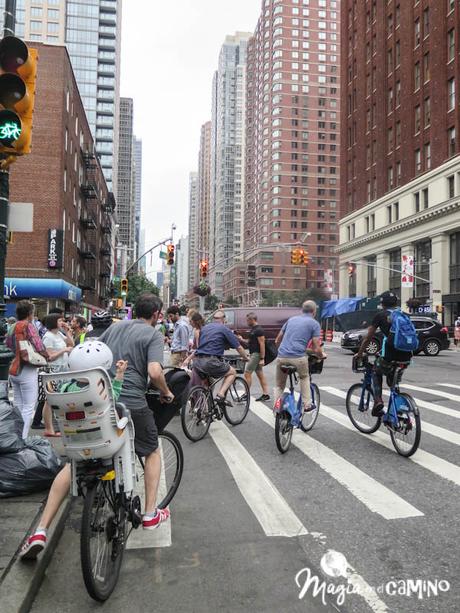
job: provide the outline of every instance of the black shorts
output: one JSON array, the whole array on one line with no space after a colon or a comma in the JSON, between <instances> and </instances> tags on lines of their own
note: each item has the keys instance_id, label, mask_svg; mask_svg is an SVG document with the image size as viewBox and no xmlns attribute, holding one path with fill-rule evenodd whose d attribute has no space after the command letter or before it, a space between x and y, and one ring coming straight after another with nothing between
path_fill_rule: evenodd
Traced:
<instances>
[{"instance_id":1,"label":"black shorts","mask_svg":"<svg viewBox=\"0 0 460 613\"><path fill-rule=\"evenodd\" d=\"M131 410L131 416L135 430L135 450L138 455L145 457L157 450L158 446L158 430L155 421L153 411L146 405L144 408Z\"/></svg>"},{"instance_id":2,"label":"black shorts","mask_svg":"<svg viewBox=\"0 0 460 613\"><path fill-rule=\"evenodd\" d=\"M204 373L209 376L217 379L225 376L229 371L231 367L227 362L224 362L222 358L215 356L198 356L193 359L193 368Z\"/></svg>"}]
</instances>

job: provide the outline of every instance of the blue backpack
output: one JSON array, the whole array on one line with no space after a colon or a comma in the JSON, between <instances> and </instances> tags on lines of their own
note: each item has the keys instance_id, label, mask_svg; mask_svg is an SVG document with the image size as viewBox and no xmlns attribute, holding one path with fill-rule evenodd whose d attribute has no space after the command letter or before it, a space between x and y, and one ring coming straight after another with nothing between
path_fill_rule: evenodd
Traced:
<instances>
[{"instance_id":1,"label":"blue backpack","mask_svg":"<svg viewBox=\"0 0 460 613\"><path fill-rule=\"evenodd\" d=\"M414 352L417 350L419 343L415 327L410 318L407 314L398 309L391 311L391 326L389 340L390 343L396 350L406 352Z\"/></svg>"}]
</instances>

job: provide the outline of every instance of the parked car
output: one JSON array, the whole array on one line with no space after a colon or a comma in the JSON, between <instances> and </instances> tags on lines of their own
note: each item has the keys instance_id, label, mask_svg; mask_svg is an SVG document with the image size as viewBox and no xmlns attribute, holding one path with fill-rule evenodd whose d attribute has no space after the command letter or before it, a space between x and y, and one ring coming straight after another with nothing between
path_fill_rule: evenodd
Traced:
<instances>
[{"instance_id":1,"label":"parked car","mask_svg":"<svg viewBox=\"0 0 460 613\"><path fill-rule=\"evenodd\" d=\"M450 344L447 327L443 327L439 322L431 318L417 315L410 315L412 321L416 329L419 342L419 348L417 353L423 352L429 356L437 356L441 350L447 350ZM361 345L362 340L366 335L367 329L353 329L344 333L341 342L341 347L356 353ZM374 355L380 351L383 340L383 333L379 330L373 339L369 341L366 350L369 355Z\"/></svg>"},{"instance_id":2,"label":"parked car","mask_svg":"<svg viewBox=\"0 0 460 613\"><path fill-rule=\"evenodd\" d=\"M253 311L257 316L258 322L264 329L266 338L270 340L274 340L282 327L286 320L293 316L301 313L301 309L296 307L234 307L221 309L225 312L226 318L226 325L235 332L247 338L249 332L249 328L247 324L246 315ZM212 312L207 320L212 322L213 313Z\"/></svg>"}]
</instances>

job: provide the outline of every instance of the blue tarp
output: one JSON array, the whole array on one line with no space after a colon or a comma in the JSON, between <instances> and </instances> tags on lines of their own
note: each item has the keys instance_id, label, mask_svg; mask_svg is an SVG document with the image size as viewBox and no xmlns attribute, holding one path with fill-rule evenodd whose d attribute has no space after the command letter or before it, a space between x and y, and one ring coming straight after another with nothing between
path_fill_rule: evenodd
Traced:
<instances>
[{"instance_id":1,"label":"blue tarp","mask_svg":"<svg viewBox=\"0 0 460 613\"><path fill-rule=\"evenodd\" d=\"M324 302L322 307L321 318L323 319L356 311L358 308L362 299L360 296L355 298L346 298L337 300L333 300Z\"/></svg>"}]
</instances>

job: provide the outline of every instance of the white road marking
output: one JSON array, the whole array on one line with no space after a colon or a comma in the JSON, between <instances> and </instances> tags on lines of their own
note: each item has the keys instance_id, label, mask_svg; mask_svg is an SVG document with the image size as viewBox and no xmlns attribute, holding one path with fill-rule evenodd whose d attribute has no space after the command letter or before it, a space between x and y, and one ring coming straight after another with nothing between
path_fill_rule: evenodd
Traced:
<instances>
[{"instance_id":1,"label":"white road marking","mask_svg":"<svg viewBox=\"0 0 460 613\"><path fill-rule=\"evenodd\" d=\"M460 396L439 390L435 390L433 389L406 384L402 383L401 386L402 387L410 390L424 392L430 395L440 396L440 397L448 399L456 402L460 402Z\"/></svg>"},{"instance_id":2,"label":"white road marking","mask_svg":"<svg viewBox=\"0 0 460 613\"><path fill-rule=\"evenodd\" d=\"M137 529L132 531L129 537L126 545L126 549L142 549L168 547L172 545L171 523L172 519L171 518L163 523L157 528L153 530L143 530L142 525ZM137 459L136 460L136 471L140 477L135 488L134 495L139 495L141 499L141 508L143 513L145 508L145 499L144 478L143 471ZM163 456L162 452L162 466L158 491L157 500L161 501L166 494L166 483ZM159 442L161 450L161 436Z\"/></svg>"},{"instance_id":3,"label":"white road marking","mask_svg":"<svg viewBox=\"0 0 460 613\"><path fill-rule=\"evenodd\" d=\"M242 495L267 536L275 536L294 537L308 534L308 530L303 525L281 494L245 448L225 425L221 422L215 422L210 429L210 435L227 464Z\"/></svg>"},{"instance_id":4,"label":"white road marking","mask_svg":"<svg viewBox=\"0 0 460 613\"><path fill-rule=\"evenodd\" d=\"M310 436L298 430L293 431L292 443L303 453L318 465L343 486L371 511L380 515L386 519L399 519L412 517L423 516L423 513L404 500L396 494L340 456L328 447L317 441ZM270 410L251 399L250 409L262 420L273 428L275 427L273 416Z\"/></svg>"},{"instance_id":5,"label":"white road marking","mask_svg":"<svg viewBox=\"0 0 460 613\"><path fill-rule=\"evenodd\" d=\"M460 445L460 434L451 431L422 420L422 433L426 433L446 441L453 444ZM321 390L331 394L345 399L347 395L344 391L331 387L321 387ZM356 395L353 399L358 404L360 399ZM385 391L382 393L386 396L390 396L389 392Z\"/></svg>"},{"instance_id":6,"label":"white road marking","mask_svg":"<svg viewBox=\"0 0 460 613\"><path fill-rule=\"evenodd\" d=\"M419 448L415 454L407 459L417 464L439 476L460 486L460 466L453 464L434 455L424 451ZM389 437L382 431L378 431L371 435L360 433L351 423L348 416L321 403L320 413L330 419L343 426L353 432L364 437L368 440L381 445L394 451L394 448Z\"/></svg>"},{"instance_id":7,"label":"white road marking","mask_svg":"<svg viewBox=\"0 0 460 613\"><path fill-rule=\"evenodd\" d=\"M445 387L456 389L460 390L460 385L458 385L447 383L439 383L438 385Z\"/></svg>"}]
</instances>

